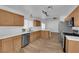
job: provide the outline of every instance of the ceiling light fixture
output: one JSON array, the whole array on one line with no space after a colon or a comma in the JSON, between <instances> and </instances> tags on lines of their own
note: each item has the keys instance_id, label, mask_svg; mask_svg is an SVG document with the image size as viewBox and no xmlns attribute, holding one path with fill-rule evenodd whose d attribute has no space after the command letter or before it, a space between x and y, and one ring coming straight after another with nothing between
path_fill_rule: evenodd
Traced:
<instances>
[{"instance_id":1,"label":"ceiling light fixture","mask_svg":"<svg viewBox=\"0 0 79 59\"><path fill-rule=\"evenodd\" d=\"M53 6L49 6L46 8L50 9L53 9Z\"/></svg>"}]
</instances>

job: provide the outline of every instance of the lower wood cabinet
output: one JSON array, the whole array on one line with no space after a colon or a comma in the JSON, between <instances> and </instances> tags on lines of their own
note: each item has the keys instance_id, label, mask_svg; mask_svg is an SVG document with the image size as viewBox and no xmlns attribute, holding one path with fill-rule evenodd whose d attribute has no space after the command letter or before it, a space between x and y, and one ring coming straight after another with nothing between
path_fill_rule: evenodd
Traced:
<instances>
[{"instance_id":1,"label":"lower wood cabinet","mask_svg":"<svg viewBox=\"0 0 79 59\"><path fill-rule=\"evenodd\" d=\"M49 31L41 31L41 38L44 39L49 39Z\"/></svg>"},{"instance_id":2,"label":"lower wood cabinet","mask_svg":"<svg viewBox=\"0 0 79 59\"><path fill-rule=\"evenodd\" d=\"M49 39L49 31L45 31L41 30L42 31L37 31L30 33L30 42L32 42L38 39L42 39L40 38L45 39Z\"/></svg>"},{"instance_id":3,"label":"lower wood cabinet","mask_svg":"<svg viewBox=\"0 0 79 59\"><path fill-rule=\"evenodd\" d=\"M40 38L40 31L35 31L37 32L32 32L30 35L30 42L32 42Z\"/></svg>"},{"instance_id":4,"label":"lower wood cabinet","mask_svg":"<svg viewBox=\"0 0 79 59\"><path fill-rule=\"evenodd\" d=\"M66 52L69 53L79 53L79 41L69 40L66 39Z\"/></svg>"},{"instance_id":5,"label":"lower wood cabinet","mask_svg":"<svg viewBox=\"0 0 79 59\"><path fill-rule=\"evenodd\" d=\"M14 37L13 43L14 47L14 52L19 52L21 48L21 42L22 36L21 35L19 36Z\"/></svg>"},{"instance_id":6,"label":"lower wood cabinet","mask_svg":"<svg viewBox=\"0 0 79 59\"><path fill-rule=\"evenodd\" d=\"M14 50L13 43L13 39L9 38L5 39L0 41L2 41L2 44L0 43L2 46L1 45L1 50L0 51L3 52L13 52Z\"/></svg>"},{"instance_id":7,"label":"lower wood cabinet","mask_svg":"<svg viewBox=\"0 0 79 59\"><path fill-rule=\"evenodd\" d=\"M0 52L2 52L6 53L7 51L7 53L14 52L19 52L21 48L21 35L13 37L12 37L0 40Z\"/></svg>"}]
</instances>

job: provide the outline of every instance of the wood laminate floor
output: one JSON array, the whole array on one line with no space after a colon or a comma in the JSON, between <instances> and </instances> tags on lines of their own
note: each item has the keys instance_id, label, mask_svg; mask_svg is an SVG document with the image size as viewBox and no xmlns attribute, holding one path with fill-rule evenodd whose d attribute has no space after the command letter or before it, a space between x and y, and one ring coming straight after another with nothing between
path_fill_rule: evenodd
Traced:
<instances>
[{"instance_id":1,"label":"wood laminate floor","mask_svg":"<svg viewBox=\"0 0 79 59\"><path fill-rule=\"evenodd\" d=\"M28 53L63 53L63 48L62 50L61 42L60 44L58 37L59 39L59 35L57 34L51 34L53 35L49 38L51 39L38 39L35 41L34 41L28 45L26 47L22 48L21 52Z\"/></svg>"}]
</instances>

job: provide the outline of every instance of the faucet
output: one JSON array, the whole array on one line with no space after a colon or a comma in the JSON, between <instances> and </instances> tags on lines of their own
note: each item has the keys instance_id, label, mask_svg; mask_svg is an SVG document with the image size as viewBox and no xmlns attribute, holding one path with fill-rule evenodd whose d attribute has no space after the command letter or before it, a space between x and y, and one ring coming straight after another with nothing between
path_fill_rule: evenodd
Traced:
<instances>
[{"instance_id":1,"label":"faucet","mask_svg":"<svg viewBox=\"0 0 79 59\"><path fill-rule=\"evenodd\" d=\"M30 27L29 30L30 33L32 31L32 27Z\"/></svg>"}]
</instances>

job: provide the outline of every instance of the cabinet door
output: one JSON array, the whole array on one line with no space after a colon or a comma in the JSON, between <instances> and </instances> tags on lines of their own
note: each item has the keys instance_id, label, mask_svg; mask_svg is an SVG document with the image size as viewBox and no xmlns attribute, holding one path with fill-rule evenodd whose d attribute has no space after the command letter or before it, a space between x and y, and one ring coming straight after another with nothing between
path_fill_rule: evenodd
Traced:
<instances>
[{"instance_id":1,"label":"cabinet door","mask_svg":"<svg viewBox=\"0 0 79 59\"><path fill-rule=\"evenodd\" d=\"M37 39L40 39L41 37L41 31L37 31Z\"/></svg>"},{"instance_id":2,"label":"cabinet door","mask_svg":"<svg viewBox=\"0 0 79 59\"><path fill-rule=\"evenodd\" d=\"M37 20L34 20L33 22L33 26L41 26L41 22Z\"/></svg>"},{"instance_id":3,"label":"cabinet door","mask_svg":"<svg viewBox=\"0 0 79 59\"><path fill-rule=\"evenodd\" d=\"M49 39L49 32L47 31L41 31L41 37L44 39Z\"/></svg>"},{"instance_id":4,"label":"cabinet door","mask_svg":"<svg viewBox=\"0 0 79 59\"><path fill-rule=\"evenodd\" d=\"M14 52L13 47L13 38L8 38L3 40L2 41L2 52L10 52L8 53L13 52Z\"/></svg>"},{"instance_id":5,"label":"cabinet door","mask_svg":"<svg viewBox=\"0 0 79 59\"><path fill-rule=\"evenodd\" d=\"M78 6L76 13L75 18L76 16L76 26L79 27L79 8Z\"/></svg>"},{"instance_id":6,"label":"cabinet door","mask_svg":"<svg viewBox=\"0 0 79 59\"><path fill-rule=\"evenodd\" d=\"M7 52L9 53L12 52L10 53L15 52L19 52L21 48L21 36L17 36L13 37L7 38L3 40L2 39L1 51L2 52ZM0 40L0 42L1 42L1 41Z\"/></svg>"},{"instance_id":7,"label":"cabinet door","mask_svg":"<svg viewBox=\"0 0 79 59\"><path fill-rule=\"evenodd\" d=\"M0 9L0 26L23 26L24 24L24 16L23 16L16 14L3 10Z\"/></svg>"},{"instance_id":8,"label":"cabinet door","mask_svg":"<svg viewBox=\"0 0 79 59\"><path fill-rule=\"evenodd\" d=\"M68 53L79 53L79 41L67 40L69 41L67 45L68 47Z\"/></svg>"},{"instance_id":9,"label":"cabinet door","mask_svg":"<svg viewBox=\"0 0 79 59\"><path fill-rule=\"evenodd\" d=\"M40 32L41 31L35 31L37 32L32 32L30 35L30 42L32 42L38 39L40 39L41 36L39 35L41 35Z\"/></svg>"},{"instance_id":10,"label":"cabinet door","mask_svg":"<svg viewBox=\"0 0 79 59\"><path fill-rule=\"evenodd\" d=\"M13 24L14 16L13 14L8 12L9 11L0 10L0 26L7 26L5 25L10 26L14 24L14 22Z\"/></svg>"},{"instance_id":11,"label":"cabinet door","mask_svg":"<svg viewBox=\"0 0 79 59\"><path fill-rule=\"evenodd\" d=\"M79 24L78 15L79 11L78 10L79 8L76 8L76 10L74 10L74 24L77 28L79 25L78 22Z\"/></svg>"},{"instance_id":12,"label":"cabinet door","mask_svg":"<svg viewBox=\"0 0 79 59\"><path fill-rule=\"evenodd\" d=\"M19 52L21 48L21 40L22 36L15 36L13 41L14 43L14 52Z\"/></svg>"},{"instance_id":13,"label":"cabinet door","mask_svg":"<svg viewBox=\"0 0 79 59\"><path fill-rule=\"evenodd\" d=\"M65 43L66 46L65 51L68 52L68 44L69 42L66 38L66 45Z\"/></svg>"},{"instance_id":14,"label":"cabinet door","mask_svg":"<svg viewBox=\"0 0 79 59\"><path fill-rule=\"evenodd\" d=\"M18 15L15 14L14 24L17 26L23 26L24 24L24 16Z\"/></svg>"},{"instance_id":15,"label":"cabinet door","mask_svg":"<svg viewBox=\"0 0 79 59\"><path fill-rule=\"evenodd\" d=\"M32 32L30 35L30 42L34 42L32 41L36 40L36 36L35 32Z\"/></svg>"}]
</instances>

